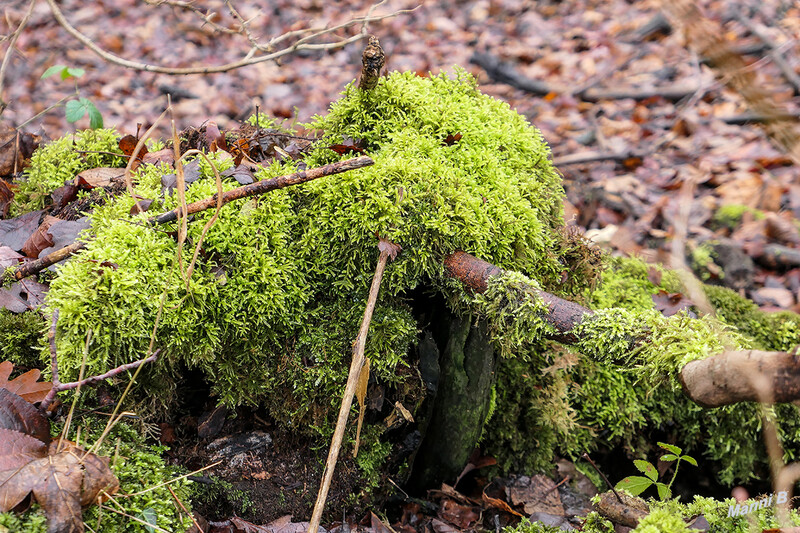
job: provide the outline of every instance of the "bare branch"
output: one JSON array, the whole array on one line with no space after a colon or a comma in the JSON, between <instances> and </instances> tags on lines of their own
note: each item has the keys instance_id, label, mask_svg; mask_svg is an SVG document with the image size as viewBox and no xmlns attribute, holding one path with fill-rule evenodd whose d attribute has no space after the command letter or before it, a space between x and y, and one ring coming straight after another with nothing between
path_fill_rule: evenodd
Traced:
<instances>
[{"instance_id":1,"label":"bare branch","mask_svg":"<svg viewBox=\"0 0 800 533\"><path fill-rule=\"evenodd\" d=\"M6 103L2 97L4 86L5 73L16 44L16 42L22 31L30 20L36 0L31 0L28 9L17 28L9 37L9 43L0 68L0 115L6 107Z\"/></svg>"},{"instance_id":2,"label":"bare branch","mask_svg":"<svg viewBox=\"0 0 800 533\"><path fill-rule=\"evenodd\" d=\"M344 23L324 28L312 28L288 32L271 40L265 45L256 43L244 57L239 60L216 66L170 67L128 60L101 48L90 38L71 25L58 6L55 0L46 0L55 19L70 35L107 62L130 69L172 75L208 74L224 72L255 64L273 60L303 50L328 50L338 48L367 37L368 35L363 29L356 35L326 43L310 43L315 39L355 25L364 25L371 22L375 22L415 10L401 10L385 15L356 17ZM302 35L306 36L280 50L273 51L276 44ZM240 21L242 34L252 43L246 21ZM257 55L257 52L269 52L263 55ZM174 1L168 3L174 6Z\"/></svg>"}]
</instances>

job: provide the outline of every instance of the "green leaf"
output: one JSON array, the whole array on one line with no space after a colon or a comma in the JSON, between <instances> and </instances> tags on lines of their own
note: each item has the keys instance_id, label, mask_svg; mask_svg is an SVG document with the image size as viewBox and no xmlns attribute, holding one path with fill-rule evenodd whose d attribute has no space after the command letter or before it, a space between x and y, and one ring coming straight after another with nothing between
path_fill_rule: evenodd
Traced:
<instances>
[{"instance_id":1,"label":"green leaf","mask_svg":"<svg viewBox=\"0 0 800 533\"><path fill-rule=\"evenodd\" d=\"M94 103L87 99L82 98L81 100L84 101L89 115L90 123L90 128L95 129L99 129L103 128L103 119L101 114L94 104Z\"/></svg>"},{"instance_id":2,"label":"green leaf","mask_svg":"<svg viewBox=\"0 0 800 533\"><path fill-rule=\"evenodd\" d=\"M662 448L671 452L677 455L681 455L682 451L680 447L673 445L661 442L656 443Z\"/></svg>"},{"instance_id":3,"label":"green leaf","mask_svg":"<svg viewBox=\"0 0 800 533\"><path fill-rule=\"evenodd\" d=\"M635 496L640 494L654 483L652 480L648 478L640 476L628 476L619 482L615 487L617 489L622 489L626 490Z\"/></svg>"},{"instance_id":4,"label":"green leaf","mask_svg":"<svg viewBox=\"0 0 800 533\"><path fill-rule=\"evenodd\" d=\"M678 456L673 454L665 454L659 459L662 461L667 462L674 461L678 459Z\"/></svg>"},{"instance_id":5,"label":"green leaf","mask_svg":"<svg viewBox=\"0 0 800 533\"><path fill-rule=\"evenodd\" d=\"M642 460L635 460L634 464L639 471L643 473L649 478L653 481L657 481L658 473L655 467L650 463L646 461Z\"/></svg>"},{"instance_id":6,"label":"green leaf","mask_svg":"<svg viewBox=\"0 0 800 533\"><path fill-rule=\"evenodd\" d=\"M698 466L698 464L696 460L692 457L687 455L683 455L685 456L681 456L681 459L685 461L694 466Z\"/></svg>"},{"instance_id":7,"label":"green leaf","mask_svg":"<svg viewBox=\"0 0 800 533\"><path fill-rule=\"evenodd\" d=\"M66 111L66 120L71 123L75 123L84 116L88 112L83 102L83 98L79 100L71 100L67 102L65 107Z\"/></svg>"},{"instance_id":8,"label":"green leaf","mask_svg":"<svg viewBox=\"0 0 800 533\"><path fill-rule=\"evenodd\" d=\"M60 65L54 65L50 67L41 75L41 79L45 79L58 73L62 73L64 71L68 68L64 65L58 64Z\"/></svg>"},{"instance_id":9,"label":"green leaf","mask_svg":"<svg viewBox=\"0 0 800 533\"><path fill-rule=\"evenodd\" d=\"M155 533L155 526L157 526L157 515L152 508L145 508L140 514L139 518L148 524L144 526L148 533Z\"/></svg>"},{"instance_id":10,"label":"green leaf","mask_svg":"<svg viewBox=\"0 0 800 533\"><path fill-rule=\"evenodd\" d=\"M66 79L70 77L80 78L85 74L85 70L81 68L75 68L69 67L64 70L61 75L62 79Z\"/></svg>"},{"instance_id":11,"label":"green leaf","mask_svg":"<svg viewBox=\"0 0 800 533\"><path fill-rule=\"evenodd\" d=\"M671 497L671 492L670 488L666 485L662 483L656 483L656 486L660 500L665 501Z\"/></svg>"}]
</instances>

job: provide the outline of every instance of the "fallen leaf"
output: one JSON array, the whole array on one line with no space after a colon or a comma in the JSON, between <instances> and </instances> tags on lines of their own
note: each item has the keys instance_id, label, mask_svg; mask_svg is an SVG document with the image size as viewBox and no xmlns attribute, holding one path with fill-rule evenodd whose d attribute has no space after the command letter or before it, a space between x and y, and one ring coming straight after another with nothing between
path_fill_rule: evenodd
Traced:
<instances>
[{"instance_id":1,"label":"fallen leaf","mask_svg":"<svg viewBox=\"0 0 800 533\"><path fill-rule=\"evenodd\" d=\"M663 290L659 290L659 293L652 295L652 299L655 305L655 308L667 317L672 316L683 310L689 310L694 304L691 300L681 293L669 293Z\"/></svg>"},{"instance_id":2,"label":"fallen leaf","mask_svg":"<svg viewBox=\"0 0 800 533\"><path fill-rule=\"evenodd\" d=\"M9 361L0 362L0 388L5 389L21 397L32 404L43 400L47 394L52 388L52 382L38 382L41 375L40 369L32 369L12 380L8 379L12 372L14 365Z\"/></svg>"},{"instance_id":3,"label":"fallen leaf","mask_svg":"<svg viewBox=\"0 0 800 533\"><path fill-rule=\"evenodd\" d=\"M39 225L39 221L44 211L35 211L12 219L0 221L0 244L8 247L16 251L21 250L28 238L35 232Z\"/></svg>"},{"instance_id":4,"label":"fallen leaf","mask_svg":"<svg viewBox=\"0 0 800 533\"><path fill-rule=\"evenodd\" d=\"M80 189L78 186L73 183L68 183L54 190L50 195L53 203L53 206L60 209L75 200Z\"/></svg>"},{"instance_id":5,"label":"fallen leaf","mask_svg":"<svg viewBox=\"0 0 800 533\"><path fill-rule=\"evenodd\" d=\"M18 261L24 257L18 253L11 248L7 246L0 246L0 269L4 269L15 265L20 262Z\"/></svg>"},{"instance_id":6,"label":"fallen leaf","mask_svg":"<svg viewBox=\"0 0 800 533\"><path fill-rule=\"evenodd\" d=\"M97 168L88 169L81 172L77 175L74 181L75 185L83 189L90 189L100 187L106 187L112 184L113 181L123 179L125 170L120 168L102 167Z\"/></svg>"},{"instance_id":7,"label":"fallen leaf","mask_svg":"<svg viewBox=\"0 0 800 533\"><path fill-rule=\"evenodd\" d=\"M483 491L482 496L483 502L489 506L500 510L517 516L522 517L523 515L516 511L506 502L497 498L490 497Z\"/></svg>"},{"instance_id":8,"label":"fallen leaf","mask_svg":"<svg viewBox=\"0 0 800 533\"><path fill-rule=\"evenodd\" d=\"M5 181L6 180L0 179L0 218L5 218L7 214L14 196L14 193Z\"/></svg>"},{"instance_id":9,"label":"fallen leaf","mask_svg":"<svg viewBox=\"0 0 800 533\"><path fill-rule=\"evenodd\" d=\"M50 443L50 423L31 403L26 401L21 397L3 388L0 391L0 428L25 434L42 442L46 445Z\"/></svg>"},{"instance_id":10,"label":"fallen leaf","mask_svg":"<svg viewBox=\"0 0 800 533\"><path fill-rule=\"evenodd\" d=\"M451 146L462 139L462 134L458 133L454 134L449 134L445 139L442 145Z\"/></svg>"},{"instance_id":11,"label":"fallen leaf","mask_svg":"<svg viewBox=\"0 0 800 533\"><path fill-rule=\"evenodd\" d=\"M44 305L44 299L49 287L33 279L23 279L8 286L0 288L0 308L4 308L14 313L22 313L30 310L34 310Z\"/></svg>"},{"instance_id":12,"label":"fallen leaf","mask_svg":"<svg viewBox=\"0 0 800 533\"><path fill-rule=\"evenodd\" d=\"M41 223L35 232L30 236L22 247L21 252L27 257L34 259L38 258L42 250L53 246L54 242L52 237L48 231L51 225L59 220L55 217L48 215Z\"/></svg>"},{"instance_id":13,"label":"fallen leaf","mask_svg":"<svg viewBox=\"0 0 800 533\"><path fill-rule=\"evenodd\" d=\"M449 499L443 501L438 513L438 516L444 520L462 529L466 529L475 524L480 517L480 513L470 506L462 505Z\"/></svg>"},{"instance_id":14,"label":"fallen leaf","mask_svg":"<svg viewBox=\"0 0 800 533\"><path fill-rule=\"evenodd\" d=\"M328 148L332 150L338 154L343 155L351 153L364 153L363 145L363 141L359 140L355 140L345 136L343 142L338 144L329 145Z\"/></svg>"},{"instance_id":15,"label":"fallen leaf","mask_svg":"<svg viewBox=\"0 0 800 533\"><path fill-rule=\"evenodd\" d=\"M378 248L381 253L388 253L389 256L393 261L396 257L397 253L399 253L402 249L400 246L386 239L379 237L379 241Z\"/></svg>"},{"instance_id":16,"label":"fallen leaf","mask_svg":"<svg viewBox=\"0 0 800 533\"><path fill-rule=\"evenodd\" d=\"M5 389L0 389L0 428L3 438L0 444L0 512L10 511L32 494L37 503L44 509L48 522L48 532L82 533L84 529L81 507L100 500L101 493L112 494L119 489L118 480L110 470L108 458L86 453L83 449L71 442L58 440L50 441L49 422L33 405Z\"/></svg>"}]
</instances>

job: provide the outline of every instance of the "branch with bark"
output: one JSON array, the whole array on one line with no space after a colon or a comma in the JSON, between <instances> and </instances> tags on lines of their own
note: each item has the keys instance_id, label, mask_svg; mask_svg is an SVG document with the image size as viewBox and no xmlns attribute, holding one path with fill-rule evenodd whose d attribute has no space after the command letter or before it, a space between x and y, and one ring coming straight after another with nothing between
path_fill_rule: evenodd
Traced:
<instances>
[{"instance_id":1,"label":"branch with bark","mask_svg":"<svg viewBox=\"0 0 800 533\"><path fill-rule=\"evenodd\" d=\"M412 9L399 10L388 14L374 15L374 10L385 2L373 5L365 14L336 25L317 27L311 27L290 31L263 42L254 37L250 29L251 20L245 20L234 6L230 0L225 2L227 9L239 26L234 29L226 28L215 23L216 13L208 12L204 13L191 3L174 0L148 0L147 3L153 5L166 5L187 10L199 15L202 24L222 33L239 34L249 43L250 48L242 58L225 64L209 66L173 67L128 60L98 46L91 38L74 27L67 19L55 0L46 0L52 14L56 21L74 38L106 62L131 69L173 75L205 74L225 72L258 63L276 60L284 56L302 51L336 49L368 37L368 24L415 11L419 6ZM359 32L348 37L338 37L325 42L316 42L321 38L328 38L340 31L354 26L360 26Z\"/></svg>"},{"instance_id":2,"label":"branch with bark","mask_svg":"<svg viewBox=\"0 0 800 533\"><path fill-rule=\"evenodd\" d=\"M54 309L50 330L49 328L48 338L51 356L52 387L40 404L39 409L44 413L55 399L58 392L76 389L83 386L95 384L118 375L125 371L132 370L146 363L153 362L157 359L160 349L155 350L150 356L140 360L126 364L121 365L103 374L89 377L78 381L67 383L61 383L59 379L59 375L56 346L56 333L59 311Z\"/></svg>"},{"instance_id":3,"label":"branch with bark","mask_svg":"<svg viewBox=\"0 0 800 533\"><path fill-rule=\"evenodd\" d=\"M691 361L682 368L678 375L685 394L694 402L704 407L715 407L748 401L763 401L765 387L770 391L769 402L788 402L800 399L800 358L796 353L752 351L726 351L706 359ZM569 344L579 341L575 329L585 318L593 314L592 310L533 287L528 288L547 304L550 312L543 318L558 332L554 339ZM458 251L446 257L444 263L447 273L475 292L482 293L486 291L489 279L502 274L503 270L498 267L464 252ZM647 339L634 339L634 343L646 342Z\"/></svg>"},{"instance_id":4,"label":"branch with bark","mask_svg":"<svg viewBox=\"0 0 800 533\"><path fill-rule=\"evenodd\" d=\"M264 180L236 188L222 194L222 206L234 200L257 195L299 184L316 179L372 165L374 161L368 156L362 156L351 159L337 162L308 170ZM45 256L16 267L9 267L0 275L0 279L13 280L17 281L38 273L42 270L65 259L86 247L86 243L78 241ZM187 205L187 213L191 214L218 207L217 193L210 197ZM175 209L150 219L150 224L163 224L177 220L182 214L182 209Z\"/></svg>"}]
</instances>

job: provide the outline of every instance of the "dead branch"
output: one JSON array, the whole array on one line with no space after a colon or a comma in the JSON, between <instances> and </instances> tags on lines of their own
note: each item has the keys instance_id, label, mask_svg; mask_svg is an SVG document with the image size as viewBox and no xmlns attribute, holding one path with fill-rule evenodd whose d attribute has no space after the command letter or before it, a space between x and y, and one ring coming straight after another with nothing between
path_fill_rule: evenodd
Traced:
<instances>
[{"instance_id":1,"label":"dead branch","mask_svg":"<svg viewBox=\"0 0 800 533\"><path fill-rule=\"evenodd\" d=\"M0 113L1 115L6 106L6 102L2 98L6 70L14 51L18 38L29 21L33 12L36 0L31 0L29 4L28 9L14 32L8 37L9 43L6 52L0 65Z\"/></svg>"},{"instance_id":2,"label":"dead branch","mask_svg":"<svg viewBox=\"0 0 800 533\"><path fill-rule=\"evenodd\" d=\"M308 533L317 533L338 457L346 426L360 374L365 361L364 351L371 318L375 307L383 273L390 257L394 258L399 249L397 245L381 239L379 246L380 254L370 289L367 303L357 337L353 347L353 355L344 393L321 484L308 529Z\"/></svg>"},{"instance_id":3,"label":"dead branch","mask_svg":"<svg viewBox=\"0 0 800 533\"><path fill-rule=\"evenodd\" d=\"M693 401L704 407L717 407L747 401L759 401L760 385L764 380L771 385L774 402L787 402L800 399L800 356L783 352L729 351L708 358L688 363L679 374L686 395ZM504 271L498 267L459 250L443 259L446 272L463 283L474 292L485 292L489 278L500 274ZM594 314L591 310L532 287L530 289L548 304L549 314L543 318L558 331L557 340L569 344L578 340L573 330L585 317ZM646 339L634 339L634 342L646 342Z\"/></svg>"},{"instance_id":4,"label":"dead branch","mask_svg":"<svg viewBox=\"0 0 800 533\"><path fill-rule=\"evenodd\" d=\"M365 48L362 55L362 71L359 84L359 88L365 91L371 91L376 87L383 67L385 63L385 55L378 39L374 36L370 36L368 44Z\"/></svg>"},{"instance_id":5,"label":"dead branch","mask_svg":"<svg viewBox=\"0 0 800 533\"><path fill-rule=\"evenodd\" d=\"M767 377L773 402L781 403L794 401L800 397L800 358L795 354L749 350L747 351L730 351L707 359L694 361L687 364L680 373L680 379L685 393L696 403L704 407L716 407L733 403L730 399L735 398L737 402L746 401L760 401L760 388L752 385L750 379L732 379L733 375L744 376L758 375Z\"/></svg>"},{"instance_id":6,"label":"dead branch","mask_svg":"<svg viewBox=\"0 0 800 533\"><path fill-rule=\"evenodd\" d=\"M780 51L779 45L772 40L766 32L765 32L749 18L740 13L737 13L737 21L743 25L751 34L755 36L767 47L768 55L772 61L780 70L786 80L793 86L795 94L800 94L800 77L783 57Z\"/></svg>"},{"instance_id":7,"label":"dead branch","mask_svg":"<svg viewBox=\"0 0 800 533\"><path fill-rule=\"evenodd\" d=\"M361 156L355 158L326 165L305 171L301 171L288 175L263 180L227 191L222 196L222 205L241 198L258 195L282 188L299 184L319 178L373 165L374 161L369 156ZM208 198L187 205L187 213L191 214L218 206L217 193ZM177 220L181 209L176 209L150 219L150 223L161 224Z\"/></svg>"},{"instance_id":8,"label":"dead branch","mask_svg":"<svg viewBox=\"0 0 800 533\"><path fill-rule=\"evenodd\" d=\"M55 0L46 0L56 21L74 38L105 61L112 64L135 70L175 75L205 74L225 72L258 63L275 60L287 55L304 50L329 50L339 48L367 37L366 27L369 23L376 22L402 14L413 12L418 6L412 9L400 10L384 15L372 15L371 12L361 17L355 17L344 23L327 27L317 27L291 31L276 37L265 43L258 43L249 32L248 23L238 16L240 27L235 33L243 34L251 44L251 48L241 59L225 64L212 66L170 67L128 60L99 47L94 41L71 25L58 6ZM355 35L323 43L315 43L314 40L356 25L361 25L360 31ZM276 51L276 46L290 39L298 39L293 43ZM212 14L208 14L203 17L205 23L209 22L208 17L213 18ZM176 2L165 2L172 5Z\"/></svg>"},{"instance_id":9,"label":"dead branch","mask_svg":"<svg viewBox=\"0 0 800 533\"><path fill-rule=\"evenodd\" d=\"M585 164L604 161L609 161L622 162L634 158L643 158L645 154L640 154L632 152L620 152L616 153L592 151L582 152L583 153L570 154L565 156L553 158L553 164L557 167L572 165Z\"/></svg>"},{"instance_id":10,"label":"dead branch","mask_svg":"<svg viewBox=\"0 0 800 533\"><path fill-rule=\"evenodd\" d=\"M542 96L553 93L560 94L570 94L571 92L568 88L531 79L520 73L511 63L502 61L497 57L489 53L475 52L470 59L470 62L479 66L485 70L491 79L499 83L504 83L535 95ZM692 95L698 91L698 86L682 84L666 87L626 88L604 89L589 87L572 95L590 103L605 100L632 99L640 100L658 96L671 101L677 101Z\"/></svg>"},{"instance_id":11,"label":"dead branch","mask_svg":"<svg viewBox=\"0 0 800 533\"><path fill-rule=\"evenodd\" d=\"M155 350L153 354L146 358L141 360L119 366L103 374L89 377L78 381L62 384L59 379L58 365L55 338L59 313L58 309L54 309L53 315L51 324L48 335L51 358L52 387L40 404L39 410L45 412L55 398L58 392L75 389L86 385L90 385L113 377L125 371L132 370L140 366L145 363L154 362L161 350L159 349Z\"/></svg>"},{"instance_id":12,"label":"dead branch","mask_svg":"<svg viewBox=\"0 0 800 533\"><path fill-rule=\"evenodd\" d=\"M3 277L7 276L18 281L35 274L54 264L59 262L85 248L85 243L78 241L35 260L25 263L18 267L10 267L3 273Z\"/></svg>"},{"instance_id":13,"label":"dead branch","mask_svg":"<svg viewBox=\"0 0 800 533\"><path fill-rule=\"evenodd\" d=\"M271 191L306 182L311 180L368 166L375 163L368 155L326 165L312 169L257 182L228 191L222 195L222 205L237 199L266 193ZM9 267L0 275L0 279L7 279L20 280L35 274L48 267L65 259L86 247L85 242L76 242L36 260L25 263L18 267ZM187 210L189 214L198 212L218 206L217 193L208 198L188 205ZM179 210L177 209L149 219L150 224L161 224L177 220Z\"/></svg>"}]
</instances>

